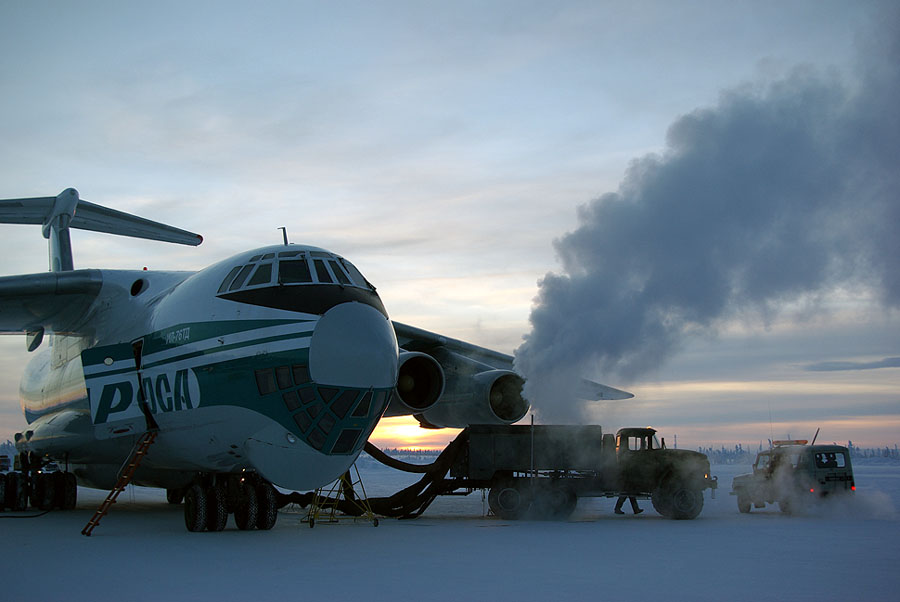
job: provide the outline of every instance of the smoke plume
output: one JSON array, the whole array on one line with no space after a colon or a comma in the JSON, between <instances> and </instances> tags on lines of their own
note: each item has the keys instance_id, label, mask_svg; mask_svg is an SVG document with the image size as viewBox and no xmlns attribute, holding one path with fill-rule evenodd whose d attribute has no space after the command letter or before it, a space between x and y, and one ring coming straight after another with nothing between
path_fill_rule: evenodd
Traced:
<instances>
[{"instance_id":1,"label":"smoke plume","mask_svg":"<svg viewBox=\"0 0 900 602\"><path fill-rule=\"evenodd\" d=\"M553 414L562 383L575 381L577 376L601 374L609 384L625 384L659 366L693 333L713 333L724 320L740 315L769 321L789 302L819 298L841 286L866 287L888 308L900 307L900 74L900 11L895 11L888 28L866 38L852 78L803 66L778 79L748 84L723 92L715 107L697 110L676 120L669 128L664 152L634 159L618 189L578 208L579 227L554 241L562 272L543 276L530 318L532 329L516 352L516 367L529 379L526 394L546 418Z\"/></svg>"}]
</instances>

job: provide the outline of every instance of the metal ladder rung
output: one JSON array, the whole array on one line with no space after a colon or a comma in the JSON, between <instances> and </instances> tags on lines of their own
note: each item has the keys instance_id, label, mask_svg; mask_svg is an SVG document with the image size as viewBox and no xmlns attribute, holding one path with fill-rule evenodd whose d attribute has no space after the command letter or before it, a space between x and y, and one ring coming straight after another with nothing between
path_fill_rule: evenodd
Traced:
<instances>
[{"instance_id":1,"label":"metal ladder rung","mask_svg":"<svg viewBox=\"0 0 900 602\"><path fill-rule=\"evenodd\" d=\"M99 523L101 518L107 514L112 504L116 503L118 495L125 489L130 482L144 455L145 456L150 445L155 441L158 431L152 430L143 433L136 443L128 459L126 467L107 497L88 522L81 533L86 536L90 536L92 531Z\"/></svg>"}]
</instances>

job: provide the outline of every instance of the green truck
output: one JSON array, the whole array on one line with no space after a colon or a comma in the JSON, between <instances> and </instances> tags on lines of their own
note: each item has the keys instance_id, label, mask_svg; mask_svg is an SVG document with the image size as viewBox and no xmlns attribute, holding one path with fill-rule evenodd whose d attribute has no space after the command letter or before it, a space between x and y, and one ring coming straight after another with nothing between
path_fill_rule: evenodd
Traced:
<instances>
[{"instance_id":1,"label":"green truck","mask_svg":"<svg viewBox=\"0 0 900 602\"><path fill-rule=\"evenodd\" d=\"M656 512L665 517L675 519L693 519L699 515L703 507L705 489L716 490L718 480L711 476L708 458L699 452L666 448L664 440L661 445L653 428L622 428L615 435L604 434L600 426L538 425L481 425L468 427L466 444L454 458L444 489L489 489L488 502L493 513L505 519L516 519L528 516L548 518L566 518L573 511L579 497L617 497L622 495L651 500Z\"/></svg>"},{"instance_id":2,"label":"green truck","mask_svg":"<svg viewBox=\"0 0 900 602\"><path fill-rule=\"evenodd\" d=\"M748 513L753 508L765 508L766 504L777 504L782 512L791 513L815 500L840 494L849 494L856 490L849 451L846 447L838 445L808 445L806 440L773 441L773 448L759 452L750 473L737 476L733 479L731 495L737 496L738 509L742 513Z\"/></svg>"}]
</instances>

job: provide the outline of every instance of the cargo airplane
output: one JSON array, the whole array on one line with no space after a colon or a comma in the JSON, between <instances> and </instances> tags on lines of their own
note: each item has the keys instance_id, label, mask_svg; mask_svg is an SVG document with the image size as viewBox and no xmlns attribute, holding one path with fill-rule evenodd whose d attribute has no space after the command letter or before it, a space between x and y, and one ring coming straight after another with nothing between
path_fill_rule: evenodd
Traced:
<instances>
[{"instance_id":1,"label":"cargo airplane","mask_svg":"<svg viewBox=\"0 0 900 602\"><path fill-rule=\"evenodd\" d=\"M14 437L21 469L2 476L0 504L22 510L28 502L39 508L74 508L78 485L109 490L117 484L124 463L147 432L156 436L130 482L165 489L170 503L184 502L186 527L191 531L222 530L231 512L239 529L271 529L277 517L275 486L296 491L312 490L335 480L353 464L381 416L413 415L424 428L513 423L524 417L530 406L522 396L523 379L513 371L511 356L392 321L374 287L347 259L319 247L285 243L248 250L197 272L89 269L74 269L69 230L75 228L195 246L203 240L196 234L85 201L71 187L54 197L0 200L0 222L41 225L50 250L50 272L0 277L0 332L25 334L27 351L34 355L21 378L20 401L28 426ZM631 394L584 380L584 398L623 399ZM51 462L60 468L55 473L41 470Z\"/></svg>"}]
</instances>

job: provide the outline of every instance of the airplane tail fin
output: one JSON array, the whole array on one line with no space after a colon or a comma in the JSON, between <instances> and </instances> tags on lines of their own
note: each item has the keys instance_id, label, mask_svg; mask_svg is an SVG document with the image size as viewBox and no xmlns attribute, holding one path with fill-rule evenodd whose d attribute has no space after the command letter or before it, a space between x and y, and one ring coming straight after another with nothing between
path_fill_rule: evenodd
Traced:
<instances>
[{"instance_id":1,"label":"airplane tail fin","mask_svg":"<svg viewBox=\"0 0 900 602\"><path fill-rule=\"evenodd\" d=\"M202 242L202 236L191 232L85 201L80 199L76 189L68 188L55 197L41 197L0 200L0 223L10 223L42 225L43 236L50 241L50 271L68 271L74 269L69 231L69 227L139 238L196 246Z\"/></svg>"}]
</instances>

